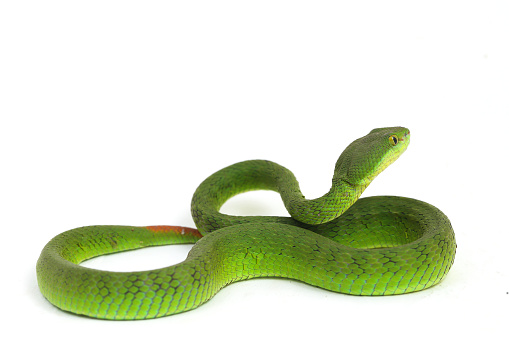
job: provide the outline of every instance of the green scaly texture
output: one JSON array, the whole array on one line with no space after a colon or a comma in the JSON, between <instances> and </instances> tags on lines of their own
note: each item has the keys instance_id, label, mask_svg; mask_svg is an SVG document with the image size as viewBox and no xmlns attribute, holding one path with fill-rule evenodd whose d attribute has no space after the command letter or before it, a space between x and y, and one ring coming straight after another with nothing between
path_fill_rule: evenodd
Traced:
<instances>
[{"instance_id":1,"label":"green scaly texture","mask_svg":"<svg viewBox=\"0 0 509 339\"><path fill-rule=\"evenodd\" d=\"M51 303L63 310L91 317L107 319L146 319L174 314L193 309L210 299L223 287L233 282L258 277L278 277L294 279L332 291L356 295L392 295L422 290L438 283L444 278L453 263L456 249L455 237L449 220L438 208L421 201L402 197L380 196L358 199L363 191L377 175L398 158L408 145L411 133L405 127L374 129L367 135L352 142L341 155L336 163L330 191L320 198L311 200L305 199L293 174L287 169L271 161L253 160L234 164L213 174L198 187L192 199L191 213L198 229L173 226L85 226L59 234L45 246L37 263L37 277L41 292ZM107 272L83 267L78 264L95 256L144 247L177 243L196 243L183 263L160 269L137 272ZM223 203L236 194L259 189L278 191L291 217L245 216L230 216L219 212Z\"/></svg>"}]
</instances>

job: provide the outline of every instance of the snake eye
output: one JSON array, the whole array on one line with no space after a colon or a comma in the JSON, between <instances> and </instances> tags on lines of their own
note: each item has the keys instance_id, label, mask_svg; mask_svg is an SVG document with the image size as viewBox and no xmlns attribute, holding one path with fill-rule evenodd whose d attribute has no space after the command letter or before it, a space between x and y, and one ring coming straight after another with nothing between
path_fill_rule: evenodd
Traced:
<instances>
[{"instance_id":1,"label":"snake eye","mask_svg":"<svg viewBox=\"0 0 509 339\"><path fill-rule=\"evenodd\" d=\"M389 138L389 141L392 146L396 146L398 142L398 140L397 136L393 135L392 134Z\"/></svg>"}]
</instances>

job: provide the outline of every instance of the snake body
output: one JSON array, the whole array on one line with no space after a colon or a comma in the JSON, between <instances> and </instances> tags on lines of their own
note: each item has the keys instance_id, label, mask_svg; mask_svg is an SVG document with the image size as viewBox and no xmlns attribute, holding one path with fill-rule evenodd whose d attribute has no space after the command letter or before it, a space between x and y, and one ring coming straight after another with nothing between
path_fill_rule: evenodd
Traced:
<instances>
[{"instance_id":1,"label":"snake body","mask_svg":"<svg viewBox=\"0 0 509 339\"><path fill-rule=\"evenodd\" d=\"M332 291L356 295L392 295L422 290L441 282L453 264L456 248L454 233L447 217L437 208L424 202L408 198L389 196L378 196L358 199L362 192L378 174L398 158L408 145L411 134L404 127L374 129L367 135L352 142L337 160L330 191L319 199L305 200L291 171L273 162L261 160L246 161L229 166L213 174L198 187L192 199L191 213L198 229L174 226L86 226L70 230L56 236L43 249L36 268L39 287L46 299L62 310L92 317L108 319L144 319L164 316L194 309L211 298L223 287L236 281L259 277L278 277L294 279ZM95 256L149 246L196 242L186 260L179 264L155 270L135 272L110 272L81 267L79 263ZM273 190L279 192L291 217L247 216L230 216L219 212L223 203L236 194L257 189Z\"/></svg>"}]
</instances>

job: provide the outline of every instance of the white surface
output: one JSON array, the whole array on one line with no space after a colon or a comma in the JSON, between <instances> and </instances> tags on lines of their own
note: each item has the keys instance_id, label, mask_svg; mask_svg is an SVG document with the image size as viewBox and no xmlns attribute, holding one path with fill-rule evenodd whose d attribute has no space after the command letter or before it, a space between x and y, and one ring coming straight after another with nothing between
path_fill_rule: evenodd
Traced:
<instances>
[{"instance_id":1,"label":"white surface","mask_svg":"<svg viewBox=\"0 0 509 339\"><path fill-rule=\"evenodd\" d=\"M496 338L506 333L509 298L507 191L507 118L509 111L509 7L505 1L355 1L127 1L5 1L0 4L0 224L2 228L1 317L5 334L35 332L49 338L119 338L197 337L218 334L224 337L339 337L416 338L475 335ZM268 279L241 282L228 287L199 309L180 315L142 322L99 321L64 313L51 306L38 291L34 266L44 244L59 232L82 225L99 224L151 225L156 224L193 225L188 207L195 188L210 173L237 161L258 158L271 159L293 170L306 197L318 197L328 189L336 157L352 141L375 127L404 125L412 131L412 142L405 155L376 179L363 196L384 194L414 197L436 205L450 217L457 236L458 250L455 264L445 281L435 288L404 296L375 298L340 295L291 281ZM88 264L126 270L152 268L181 261L189 247L182 246L111 256ZM286 214L276 193L262 192L235 198L224 209L233 213Z\"/></svg>"}]
</instances>

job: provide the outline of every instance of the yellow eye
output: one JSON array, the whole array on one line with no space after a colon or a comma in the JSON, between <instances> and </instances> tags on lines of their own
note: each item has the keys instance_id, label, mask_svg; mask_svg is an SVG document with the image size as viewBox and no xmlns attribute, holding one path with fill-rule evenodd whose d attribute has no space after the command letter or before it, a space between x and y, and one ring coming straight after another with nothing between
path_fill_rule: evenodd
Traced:
<instances>
[{"instance_id":1,"label":"yellow eye","mask_svg":"<svg viewBox=\"0 0 509 339\"><path fill-rule=\"evenodd\" d=\"M398 142L398 139L396 135L392 135L389 137L389 141L392 146L396 146Z\"/></svg>"}]
</instances>

